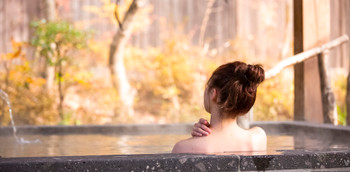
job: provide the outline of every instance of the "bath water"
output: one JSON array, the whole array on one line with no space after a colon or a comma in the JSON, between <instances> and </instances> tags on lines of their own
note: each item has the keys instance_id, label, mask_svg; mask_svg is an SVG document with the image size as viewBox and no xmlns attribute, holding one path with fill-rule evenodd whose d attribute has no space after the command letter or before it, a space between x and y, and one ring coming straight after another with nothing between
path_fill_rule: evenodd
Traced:
<instances>
[{"instance_id":1,"label":"bath water","mask_svg":"<svg viewBox=\"0 0 350 172\"><path fill-rule=\"evenodd\" d=\"M138 135L103 134L51 134L49 135L37 134L24 135L29 139L40 139L41 143L31 144L15 144L14 138L9 135L0 135L0 156L5 157L35 157L58 156L74 156L97 155L147 154L170 153L175 143L180 140L191 137L189 134L160 134ZM314 150L321 149L327 149L342 146L340 145L329 144L322 140L314 139L310 138L304 139L302 144L300 144L297 137L285 135L280 135L278 136L268 136L267 154L280 154L284 151L291 151L297 149Z\"/></svg>"}]
</instances>

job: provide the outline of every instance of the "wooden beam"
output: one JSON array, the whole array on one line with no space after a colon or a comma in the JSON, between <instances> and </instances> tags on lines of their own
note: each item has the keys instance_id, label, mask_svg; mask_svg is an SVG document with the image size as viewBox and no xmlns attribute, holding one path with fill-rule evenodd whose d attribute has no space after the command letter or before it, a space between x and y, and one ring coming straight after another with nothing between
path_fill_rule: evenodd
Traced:
<instances>
[{"instance_id":1,"label":"wooden beam","mask_svg":"<svg viewBox=\"0 0 350 172\"><path fill-rule=\"evenodd\" d=\"M327 50L327 51L349 41L349 39L348 35L344 35L342 36L337 38L333 40L318 47L316 47L306 51L293 56L285 59L280 62L271 69L266 72L266 79L269 79L275 76L279 73L284 69L290 66L295 65L301 64L304 61L312 57L317 56L317 54L318 54Z\"/></svg>"}]
</instances>

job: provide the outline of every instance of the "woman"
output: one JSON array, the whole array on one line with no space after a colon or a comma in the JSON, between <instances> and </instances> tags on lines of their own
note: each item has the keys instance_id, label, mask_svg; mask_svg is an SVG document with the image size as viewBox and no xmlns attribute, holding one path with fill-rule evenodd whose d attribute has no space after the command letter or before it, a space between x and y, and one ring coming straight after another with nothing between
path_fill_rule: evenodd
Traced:
<instances>
[{"instance_id":1,"label":"woman","mask_svg":"<svg viewBox=\"0 0 350 172\"><path fill-rule=\"evenodd\" d=\"M206 111L211 114L210 125L206 120L202 119L195 125L192 134L194 136L207 136L205 137L193 137L176 143L172 151L174 153L219 153L226 152L249 151L266 151L266 135L263 129L256 127L249 130L245 130L239 127L236 121L238 116L246 114L250 110L254 103L256 98L256 93L258 85L265 79L264 71L260 65L248 65L242 62L231 62L218 67L213 73L208 81L207 86L204 92L204 106Z\"/></svg>"}]
</instances>

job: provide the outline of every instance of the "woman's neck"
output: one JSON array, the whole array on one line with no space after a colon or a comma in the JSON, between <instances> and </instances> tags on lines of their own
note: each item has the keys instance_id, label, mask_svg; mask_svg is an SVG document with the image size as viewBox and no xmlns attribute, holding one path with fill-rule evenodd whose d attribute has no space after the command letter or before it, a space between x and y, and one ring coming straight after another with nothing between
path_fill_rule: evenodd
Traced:
<instances>
[{"instance_id":1,"label":"woman's neck","mask_svg":"<svg viewBox=\"0 0 350 172\"><path fill-rule=\"evenodd\" d=\"M240 127L237 124L236 119L238 118L223 118L220 113L213 113L212 112L210 121L211 129L219 131L227 130L231 130L237 127Z\"/></svg>"}]
</instances>

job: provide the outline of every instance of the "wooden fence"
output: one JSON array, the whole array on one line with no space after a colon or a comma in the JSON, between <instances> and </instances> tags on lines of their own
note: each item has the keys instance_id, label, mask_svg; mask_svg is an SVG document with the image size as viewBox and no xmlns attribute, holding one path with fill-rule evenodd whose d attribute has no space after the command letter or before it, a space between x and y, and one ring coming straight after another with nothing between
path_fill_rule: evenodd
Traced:
<instances>
[{"instance_id":1,"label":"wooden fence","mask_svg":"<svg viewBox=\"0 0 350 172\"><path fill-rule=\"evenodd\" d=\"M320 84L321 92L323 119L324 123L332 123L337 124L337 116L338 116L336 108L336 104L334 94L331 87L329 72L326 67L324 56L326 52L327 54L331 49L336 48L349 41L348 35L344 35L337 38L321 46L317 47L311 49L280 61L276 66L266 72L266 78L269 79L273 77L279 73L284 69L290 66L293 66L304 61L317 56L318 60L318 68L320 80ZM348 97L347 100L348 102Z\"/></svg>"}]
</instances>

